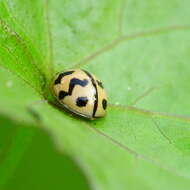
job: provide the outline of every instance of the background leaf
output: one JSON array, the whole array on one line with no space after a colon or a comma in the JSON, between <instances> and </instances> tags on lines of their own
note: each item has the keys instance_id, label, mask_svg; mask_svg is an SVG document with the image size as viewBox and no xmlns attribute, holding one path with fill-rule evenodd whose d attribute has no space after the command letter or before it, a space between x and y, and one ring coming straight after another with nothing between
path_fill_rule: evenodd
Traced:
<instances>
[{"instance_id":1,"label":"background leaf","mask_svg":"<svg viewBox=\"0 0 190 190\"><path fill-rule=\"evenodd\" d=\"M116 119L117 124L114 123L113 116L116 114L109 110L110 114L106 119L107 122L102 121L99 129L90 127L91 122L89 123L69 117L70 116L64 117L62 113L51 108L47 105L42 105L40 106L36 106L35 110L42 115L42 120L49 132L53 136L57 146L61 150L63 150L74 156L78 162L86 170L84 170L93 184L95 189L121 189L125 188L134 189L189 189L189 182L188 177L181 171L183 163L185 165L184 161L181 157L177 162L178 155L174 153L176 152L164 141L166 141L164 137L160 137L158 131L154 132L147 129L138 130L138 135L145 139L145 134L148 138L151 134L153 140L146 144L149 139L144 142L142 141L135 141L131 136L137 133L128 134L131 131L130 124L126 133L125 127L125 123L123 120L124 125L122 129L122 124ZM133 112L131 118L128 112L129 120L132 123L139 119L144 125L145 123L146 117L134 113ZM175 154L176 160L172 160L173 163L169 164L167 158ZM107 132L104 128L104 124L108 123L109 120L113 122L112 124L109 123ZM149 151L153 154L145 153L146 146L149 146ZM180 169L175 166L170 166L174 163L181 166ZM153 150L160 156L155 158ZM93 125L100 126L100 123L93 122ZM140 148L136 148L140 146L140 142L142 144ZM161 162L164 158L165 162ZM118 135L121 138L118 140ZM122 131L124 135L121 135ZM154 145L152 142L154 139Z\"/></svg>"},{"instance_id":2,"label":"background leaf","mask_svg":"<svg viewBox=\"0 0 190 190\"><path fill-rule=\"evenodd\" d=\"M61 187L75 189L77 188L82 189L89 189L88 185L84 176L80 171L71 158L55 151L54 147L49 137L43 132L37 128L22 124L11 121L4 117L1 117L0 123L1 127L0 129L1 133L0 146L0 156L1 160L0 169L0 188L3 189L51 189L53 188L58 189ZM75 181L75 183L71 183L71 179Z\"/></svg>"},{"instance_id":3,"label":"background leaf","mask_svg":"<svg viewBox=\"0 0 190 190\"><path fill-rule=\"evenodd\" d=\"M21 122L34 122L34 120L29 111L30 110L29 108L31 104L38 104L41 99L41 96L33 89L23 81L18 79L19 78L8 71L4 69L1 68L0 72L1 90L1 97L0 102L1 108L0 113L6 116L11 118L16 119Z\"/></svg>"},{"instance_id":4,"label":"background leaf","mask_svg":"<svg viewBox=\"0 0 190 190\"><path fill-rule=\"evenodd\" d=\"M98 49L101 48L112 40L117 36L118 30L117 24L120 13L121 5L122 0L116 1L109 0L107 1L99 1L98 3L95 1L80 1L82 0L70 1L66 0L66 1L50 1L49 17L51 25L54 60L55 69L59 71L66 68L70 68L80 61L85 57L88 56Z\"/></svg>"}]
</instances>

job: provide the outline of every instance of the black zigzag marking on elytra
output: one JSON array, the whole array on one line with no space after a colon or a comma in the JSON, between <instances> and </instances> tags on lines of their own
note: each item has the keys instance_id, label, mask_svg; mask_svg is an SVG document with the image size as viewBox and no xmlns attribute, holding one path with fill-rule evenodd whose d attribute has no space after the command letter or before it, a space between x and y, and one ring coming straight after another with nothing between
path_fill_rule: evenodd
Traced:
<instances>
[{"instance_id":1,"label":"black zigzag marking on elytra","mask_svg":"<svg viewBox=\"0 0 190 190\"><path fill-rule=\"evenodd\" d=\"M78 85L84 87L88 84L88 80L86 79L82 80L75 78L74 78L70 80L69 88L68 92L64 91L60 91L59 94L59 98L60 100L65 98L65 96L69 96L72 95L72 92L75 86Z\"/></svg>"},{"instance_id":2,"label":"black zigzag marking on elytra","mask_svg":"<svg viewBox=\"0 0 190 190\"><path fill-rule=\"evenodd\" d=\"M97 88L96 83L94 79L91 74L84 70L83 70L89 77L91 80L92 84L94 87L96 91L94 95L95 99L94 104L93 113L92 115L94 118L97 110L98 104L98 99Z\"/></svg>"},{"instance_id":3,"label":"black zigzag marking on elytra","mask_svg":"<svg viewBox=\"0 0 190 190\"><path fill-rule=\"evenodd\" d=\"M59 75L55 81L54 84L57 85L55 84L60 84L63 77L64 77L73 73L75 71L67 71L69 72L64 72L60 74Z\"/></svg>"}]
</instances>

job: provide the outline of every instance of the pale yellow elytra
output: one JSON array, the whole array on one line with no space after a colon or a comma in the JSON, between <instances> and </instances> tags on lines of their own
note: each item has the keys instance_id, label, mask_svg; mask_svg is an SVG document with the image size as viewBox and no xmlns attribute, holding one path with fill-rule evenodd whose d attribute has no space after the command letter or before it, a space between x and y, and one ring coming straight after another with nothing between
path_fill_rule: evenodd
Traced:
<instances>
[{"instance_id":1,"label":"pale yellow elytra","mask_svg":"<svg viewBox=\"0 0 190 190\"><path fill-rule=\"evenodd\" d=\"M106 112L107 104L107 96L104 88L101 82L95 76L84 70L78 69L73 69L75 70L70 70L59 73L56 77L53 83L53 93L56 98L61 105L70 111L76 114L86 118L93 119L105 116Z\"/></svg>"}]
</instances>

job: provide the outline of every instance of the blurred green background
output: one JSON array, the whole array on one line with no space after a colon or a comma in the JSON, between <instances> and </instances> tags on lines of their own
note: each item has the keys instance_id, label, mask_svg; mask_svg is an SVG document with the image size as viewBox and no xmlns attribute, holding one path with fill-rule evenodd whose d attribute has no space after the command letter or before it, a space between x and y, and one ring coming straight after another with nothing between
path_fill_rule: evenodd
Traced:
<instances>
[{"instance_id":1,"label":"blurred green background","mask_svg":"<svg viewBox=\"0 0 190 190\"><path fill-rule=\"evenodd\" d=\"M17 190L34 189L38 190L47 189L82 189L87 190L89 189L89 185L83 173L80 169L70 157L61 153L55 149L52 139L45 133L42 133L39 128L25 125L21 123L16 123L10 120L5 117L1 116L0 119L0 124L1 128L0 139L0 186L2 190L6 190L19 189Z\"/></svg>"}]
</instances>

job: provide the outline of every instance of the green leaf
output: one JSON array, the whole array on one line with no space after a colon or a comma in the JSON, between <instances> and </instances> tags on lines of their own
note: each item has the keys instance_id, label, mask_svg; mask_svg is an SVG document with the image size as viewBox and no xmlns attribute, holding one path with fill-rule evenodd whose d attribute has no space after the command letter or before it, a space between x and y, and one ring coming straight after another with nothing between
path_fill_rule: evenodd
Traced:
<instances>
[{"instance_id":1,"label":"green leaf","mask_svg":"<svg viewBox=\"0 0 190 190\"><path fill-rule=\"evenodd\" d=\"M62 113L47 105L40 105L33 108L40 113L45 127L53 136L57 146L61 150L63 150L75 157L80 165L82 165L94 186L95 189L122 189L126 188L133 189L188 189L190 184L189 177L189 169L187 165L189 161L189 155L186 148L186 155L180 155L180 149L176 150L179 145L179 139L185 136L185 132L187 133L189 125L190 124L176 119L171 121L175 124L185 128L183 132L177 136L177 140L171 146L168 142L168 139L159 133L158 129L152 125L148 116L131 111L125 112L121 116L121 111L109 109L109 116L104 120L97 122L87 122L68 116L66 116ZM128 119L123 118L127 113ZM160 115L156 118L161 120ZM118 120L123 122L119 124ZM127 122L131 125L126 125ZM119 113L120 117L117 115ZM91 125L96 125L92 127Z\"/></svg>"},{"instance_id":2,"label":"green leaf","mask_svg":"<svg viewBox=\"0 0 190 190\"><path fill-rule=\"evenodd\" d=\"M37 104L41 101L41 96L33 89L27 84L16 76L9 72L4 69L0 69L0 77L1 85L0 89L1 93L0 104L1 110L0 108L0 113L8 117L14 118L22 122L32 122L33 124L34 120L31 115L30 108L29 110L30 105Z\"/></svg>"},{"instance_id":3,"label":"green leaf","mask_svg":"<svg viewBox=\"0 0 190 190\"><path fill-rule=\"evenodd\" d=\"M40 1L5 1L0 2L0 55L1 53L0 62L0 66L2 66L16 74L28 83L41 94L43 89L47 82L47 77L52 75L52 67L50 67L50 56L48 52L50 51L49 45L47 48L48 41L47 36L47 31L45 17L44 9L41 9L44 0ZM32 13L31 10L35 10Z\"/></svg>"},{"instance_id":4,"label":"green leaf","mask_svg":"<svg viewBox=\"0 0 190 190\"><path fill-rule=\"evenodd\" d=\"M49 11L50 19L52 35L53 51L54 57L55 69L59 71L66 68L70 68L82 59L87 56L91 54L99 48L103 47L107 43L116 37L117 37L118 29L117 24L121 6L121 0L117 1L111 1L113 0L95 2L89 1L83 1L81 4L81 0L70 1L66 0L64 1L50 1L50 7Z\"/></svg>"},{"instance_id":5,"label":"green leaf","mask_svg":"<svg viewBox=\"0 0 190 190\"><path fill-rule=\"evenodd\" d=\"M137 40L137 38L132 41L120 44L121 45L114 49L110 55L106 54L98 58L96 64L88 65L85 68L98 74L103 80L110 96L110 102L113 104L117 104L140 107L149 110L173 114L188 115L190 114L189 110L190 104L184 100L188 99L190 88L188 84L188 78L190 67L188 63L190 46L186 42L190 40L188 30L184 30L181 28L176 30L172 29L164 33L156 33L152 36L141 38ZM114 80L112 80L112 75L114 75ZM118 64L121 67L118 69ZM119 79L119 85L117 84Z\"/></svg>"},{"instance_id":6,"label":"green leaf","mask_svg":"<svg viewBox=\"0 0 190 190\"><path fill-rule=\"evenodd\" d=\"M0 107L0 113L16 120L34 123L45 129L52 138L56 146L60 151L68 154L80 165L94 189L155 189L159 190L164 189L189 189L190 182L189 147L190 143L189 136L189 129L190 125L188 96L190 88L188 84L190 67L188 63L189 59L189 9L190 3L186 1L144 1L140 2L136 0L128 1L113 1L109 0L95 1L70 1L66 0L48 1L34 1L19 0L13 1L0 2L0 25L0 47L0 64L7 68L30 85L28 85L15 76L4 70L0 71L1 90ZM56 107L43 102L34 103L41 98L40 94L46 94L45 98L51 96L49 83L54 72L72 67L82 67L96 74L104 83L109 95L110 103L107 116L102 119L94 121L88 121L71 116ZM16 64L16 58L20 64Z\"/></svg>"},{"instance_id":7,"label":"green leaf","mask_svg":"<svg viewBox=\"0 0 190 190\"><path fill-rule=\"evenodd\" d=\"M40 189L59 189L60 186L66 188L70 188L74 189L78 188L87 190L89 188L85 178L71 158L55 151L55 149L50 139L47 134L35 127L29 126L25 124L13 122L4 117L0 117L1 132L0 135L1 139L0 140L0 188L3 189ZM72 178L76 183L70 183Z\"/></svg>"}]
</instances>

